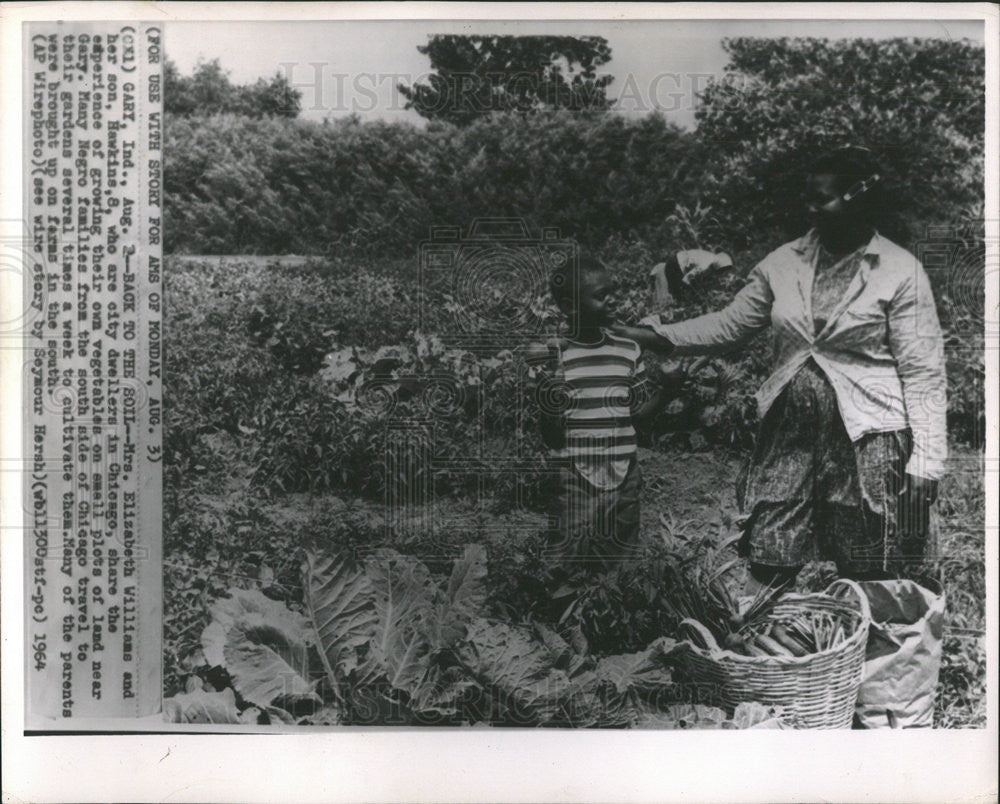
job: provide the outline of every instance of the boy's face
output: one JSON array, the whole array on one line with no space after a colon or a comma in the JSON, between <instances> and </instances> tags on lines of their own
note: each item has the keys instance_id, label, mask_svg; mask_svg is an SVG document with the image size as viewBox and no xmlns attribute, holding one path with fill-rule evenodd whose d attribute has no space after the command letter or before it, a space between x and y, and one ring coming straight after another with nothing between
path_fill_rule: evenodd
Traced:
<instances>
[{"instance_id":1,"label":"boy's face","mask_svg":"<svg viewBox=\"0 0 1000 804\"><path fill-rule=\"evenodd\" d=\"M613 322L615 313L615 289L609 275L604 271L589 271L580 276L577 318L580 324L595 326L604 326Z\"/></svg>"}]
</instances>

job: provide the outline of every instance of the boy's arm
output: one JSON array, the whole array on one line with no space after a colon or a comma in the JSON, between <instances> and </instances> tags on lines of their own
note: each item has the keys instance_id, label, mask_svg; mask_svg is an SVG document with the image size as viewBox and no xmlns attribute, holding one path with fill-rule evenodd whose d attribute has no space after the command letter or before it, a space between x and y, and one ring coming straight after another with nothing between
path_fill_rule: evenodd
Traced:
<instances>
[{"instance_id":1,"label":"boy's arm","mask_svg":"<svg viewBox=\"0 0 1000 804\"><path fill-rule=\"evenodd\" d=\"M539 405L539 424L541 437L545 446L552 450L557 450L563 448L565 441L565 422L564 411L560 403L565 392L558 387L560 380L557 372L542 367L539 373L539 381L536 400Z\"/></svg>"}]
</instances>

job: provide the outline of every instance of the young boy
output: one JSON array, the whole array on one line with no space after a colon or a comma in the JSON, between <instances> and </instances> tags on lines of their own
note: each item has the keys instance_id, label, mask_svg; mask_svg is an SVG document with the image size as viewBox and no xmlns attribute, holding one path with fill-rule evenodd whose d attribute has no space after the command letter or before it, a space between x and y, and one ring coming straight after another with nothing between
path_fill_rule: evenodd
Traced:
<instances>
[{"instance_id":1,"label":"young boy","mask_svg":"<svg viewBox=\"0 0 1000 804\"><path fill-rule=\"evenodd\" d=\"M647 380L638 343L612 334L607 328L613 323L614 303L612 284L605 267L592 257L581 257L578 263L555 270L551 278L551 291L568 324L565 335L533 350L528 359L541 364L543 379L539 386L542 437L559 463L559 520L557 532L550 538L549 553L562 575L571 577L580 573L612 569L634 553L638 543L641 479L636 453L636 432L632 421L655 410L658 394Z\"/></svg>"}]
</instances>

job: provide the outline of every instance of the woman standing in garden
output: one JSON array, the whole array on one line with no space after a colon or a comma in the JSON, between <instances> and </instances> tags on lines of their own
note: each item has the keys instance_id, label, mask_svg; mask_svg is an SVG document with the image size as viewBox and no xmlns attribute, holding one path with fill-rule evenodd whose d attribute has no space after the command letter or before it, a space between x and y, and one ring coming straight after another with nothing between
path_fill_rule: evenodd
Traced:
<instances>
[{"instance_id":1,"label":"woman standing in garden","mask_svg":"<svg viewBox=\"0 0 1000 804\"><path fill-rule=\"evenodd\" d=\"M725 309L679 323L661 324L656 316L643 320L641 327L618 327L619 333L646 346L678 355L715 354L736 348L756 333L772 325L776 340L775 368L756 395L762 421L754 450L737 492L741 507L748 516L742 552L749 558L752 584L790 584L807 560L832 558L842 575L859 579L909 575L924 561L930 514L946 459L946 383L942 336L928 279L918 259L877 232L872 222L881 202L881 175L868 150L849 146L819 157L807 170L804 202L813 227L803 236L774 250L751 271L746 285Z\"/></svg>"}]
</instances>

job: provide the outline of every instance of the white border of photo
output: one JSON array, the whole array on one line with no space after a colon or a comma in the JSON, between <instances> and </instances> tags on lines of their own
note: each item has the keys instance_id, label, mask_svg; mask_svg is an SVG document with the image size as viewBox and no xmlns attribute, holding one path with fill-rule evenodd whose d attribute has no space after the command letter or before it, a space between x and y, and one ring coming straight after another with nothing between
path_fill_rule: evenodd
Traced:
<instances>
[{"instance_id":1,"label":"white border of photo","mask_svg":"<svg viewBox=\"0 0 1000 804\"><path fill-rule=\"evenodd\" d=\"M998 362L1000 343L987 348L986 522L988 727L983 730L825 733L775 731L729 732L584 731L497 729L352 730L274 735L164 734L24 736L23 693L21 447L19 347L0 349L2 402L0 444L2 507L2 732L4 801L719 801L938 801L997 800L997 683ZM998 241L998 156L1000 117L998 106L998 6L988 4L768 3L589 4L277 3L74 3L0 5L0 70L4 87L0 133L8 146L21 141L21 23L30 20L350 20L595 20L666 19L982 20L985 24L987 92L986 201L987 239L995 253ZM20 148L6 148L2 175L0 227L14 226L22 218ZM0 321L20 306L21 277L0 274ZM158 718L102 724L102 729L166 730ZM986 310L997 311L999 287L987 285Z\"/></svg>"}]
</instances>

